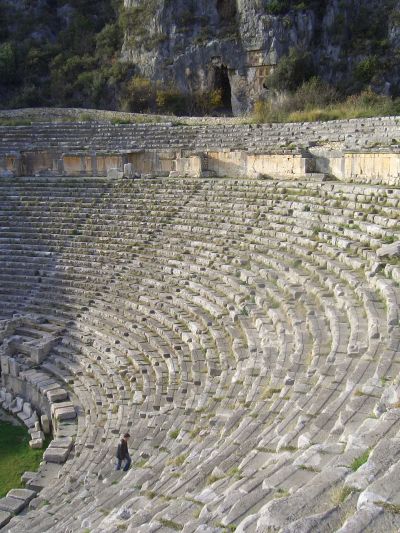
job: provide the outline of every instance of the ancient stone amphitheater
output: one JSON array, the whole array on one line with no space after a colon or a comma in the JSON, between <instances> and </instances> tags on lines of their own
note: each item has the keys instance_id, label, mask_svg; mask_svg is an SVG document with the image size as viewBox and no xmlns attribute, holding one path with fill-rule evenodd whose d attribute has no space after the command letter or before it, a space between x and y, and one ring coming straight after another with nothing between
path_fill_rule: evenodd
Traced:
<instances>
[{"instance_id":1,"label":"ancient stone amphitheater","mask_svg":"<svg viewBox=\"0 0 400 533\"><path fill-rule=\"evenodd\" d=\"M400 529L400 329L399 325L400 275L400 158L398 121L390 118L359 121L264 126L76 123L48 123L0 128L0 323L2 387L1 403L31 416L29 404L42 419L51 418L54 439L38 472L25 474L27 491L17 491L0 501L0 525L12 533L165 532L205 533L220 532L394 532ZM121 433L130 431L133 468L127 473L115 471L115 449Z\"/></svg>"}]
</instances>

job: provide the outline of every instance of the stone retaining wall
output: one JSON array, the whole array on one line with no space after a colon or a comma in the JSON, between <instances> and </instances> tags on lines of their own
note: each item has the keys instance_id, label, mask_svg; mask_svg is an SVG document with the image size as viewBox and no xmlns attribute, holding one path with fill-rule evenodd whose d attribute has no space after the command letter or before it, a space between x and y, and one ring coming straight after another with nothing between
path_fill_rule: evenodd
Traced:
<instances>
[{"instance_id":1,"label":"stone retaining wall","mask_svg":"<svg viewBox=\"0 0 400 533\"><path fill-rule=\"evenodd\" d=\"M288 150L277 153L251 153L242 150L230 151L214 151L195 153L188 151L162 151L152 150L127 153L70 153L60 154L53 151L41 151L23 152L17 155L0 156L0 173L4 176L29 176L34 175L91 177L100 176L118 177L123 175L125 165L131 163L132 173L149 176L182 176L199 177L218 176L257 178L261 176L294 178L303 177L314 173L327 174L343 181L351 181L359 183L379 183L396 186L400 184L400 154L399 150L387 151L356 152L324 151L318 150L308 153Z\"/></svg>"}]
</instances>

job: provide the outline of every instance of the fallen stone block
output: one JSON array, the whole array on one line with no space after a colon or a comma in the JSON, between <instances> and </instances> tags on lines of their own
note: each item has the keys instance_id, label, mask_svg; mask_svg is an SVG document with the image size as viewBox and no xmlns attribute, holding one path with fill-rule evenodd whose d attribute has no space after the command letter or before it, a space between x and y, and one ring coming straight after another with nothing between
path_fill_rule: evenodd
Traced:
<instances>
[{"instance_id":1,"label":"fallen stone block","mask_svg":"<svg viewBox=\"0 0 400 533\"><path fill-rule=\"evenodd\" d=\"M10 513L17 514L27 505L23 500L16 498L7 496L5 497L0 499L0 511L5 511Z\"/></svg>"},{"instance_id":2,"label":"fallen stone block","mask_svg":"<svg viewBox=\"0 0 400 533\"><path fill-rule=\"evenodd\" d=\"M31 449L41 449L43 446L43 440L41 439L32 439L29 441L29 445Z\"/></svg>"},{"instance_id":3,"label":"fallen stone block","mask_svg":"<svg viewBox=\"0 0 400 533\"><path fill-rule=\"evenodd\" d=\"M25 425L29 428L34 428L36 425L38 421L38 416L36 412L34 411L31 417L27 419L24 421Z\"/></svg>"},{"instance_id":4,"label":"fallen stone block","mask_svg":"<svg viewBox=\"0 0 400 533\"><path fill-rule=\"evenodd\" d=\"M36 495L36 492L28 489L12 489L7 493L7 497L11 497L22 500L26 502L26 504L30 502Z\"/></svg>"},{"instance_id":5,"label":"fallen stone block","mask_svg":"<svg viewBox=\"0 0 400 533\"><path fill-rule=\"evenodd\" d=\"M32 440L36 439L40 439L44 440L44 433L39 429L33 428L29 430L29 431Z\"/></svg>"},{"instance_id":6,"label":"fallen stone block","mask_svg":"<svg viewBox=\"0 0 400 533\"><path fill-rule=\"evenodd\" d=\"M40 421L42 429L45 434L49 434L50 432L50 420L48 416L46 415L42 415L40 419Z\"/></svg>"},{"instance_id":7,"label":"fallen stone block","mask_svg":"<svg viewBox=\"0 0 400 533\"><path fill-rule=\"evenodd\" d=\"M45 461L53 463L58 463L60 464L65 462L69 454L69 449L67 448L62 448L48 447L44 453L43 457Z\"/></svg>"}]
</instances>

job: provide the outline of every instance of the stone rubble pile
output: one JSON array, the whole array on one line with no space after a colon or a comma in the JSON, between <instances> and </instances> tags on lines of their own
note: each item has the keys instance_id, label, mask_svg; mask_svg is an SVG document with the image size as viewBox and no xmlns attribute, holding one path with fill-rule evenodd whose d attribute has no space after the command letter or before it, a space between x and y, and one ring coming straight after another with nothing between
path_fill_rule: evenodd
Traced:
<instances>
[{"instance_id":1,"label":"stone rubble pile","mask_svg":"<svg viewBox=\"0 0 400 533\"><path fill-rule=\"evenodd\" d=\"M0 184L0 318L5 324L19 316L36 317L34 322L62 325L64 332L42 362L24 371L27 354L9 356L19 364L18 377L43 393L52 406L49 414L59 429L46 454L43 475L27 485L38 493L23 513L10 519L4 530L14 533L74 532L156 532L213 533L235 530L242 533L336 531L343 533L393 531L400 529L400 371L399 340L400 265L398 255L378 252L385 245L399 243L400 189L335 182L221 179L179 179L127 180L48 178L1 179ZM115 449L121 433L131 432L132 469L127 473L115 470Z\"/></svg>"}]
</instances>

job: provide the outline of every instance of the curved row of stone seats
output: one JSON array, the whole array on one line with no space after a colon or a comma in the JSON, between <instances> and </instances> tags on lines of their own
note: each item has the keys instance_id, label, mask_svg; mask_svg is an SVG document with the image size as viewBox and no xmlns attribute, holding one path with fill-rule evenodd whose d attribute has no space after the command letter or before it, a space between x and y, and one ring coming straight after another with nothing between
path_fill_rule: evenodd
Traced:
<instances>
[{"instance_id":1,"label":"curved row of stone seats","mask_svg":"<svg viewBox=\"0 0 400 533\"><path fill-rule=\"evenodd\" d=\"M120 124L114 125L100 122L84 123L35 123L29 126L6 127L0 125L0 153L10 153L14 151L51 149L64 151L89 150L109 150L116 151L138 149L160 149L177 148L202 150L207 149L234 149L263 150L273 147L295 144L302 146L318 143L336 143L350 147L361 147L381 143L386 145L398 144L398 127L395 116L360 120L338 121L323 123L243 125L205 125L191 126L167 124Z\"/></svg>"},{"instance_id":2,"label":"curved row of stone seats","mask_svg":"<svg viewBox=\"0 0 400 533\"><path fill-rule=\"evenodd\" d=\"M120 215L111 219L113 210L95 211L91 248L87 249L83 236L63 235L77 244L59 248L71 270L70 289L97 281L90 297L76 289L76 309L67 302L74 325L46 363L55 372L69 367L72 385L86 411L78 422L82 442L67 472L43 494L50 504L30 512L30 529L72 531L91 527L99 531L117 531L120 526L133 530L194 530L206 523L218 531L234 523L245 531L263 531L268 527L309 527L321 518L322 530L336 529L349 517L368 528L381 527L379 508L396 524L392 492L385 495L387 506L372 505L366 490L370 468L379 480L384 472L372 460L386 438L395 439L397 429L396 392L398 323L389 324L388 305L399 293L387 267L370 271L377 259L374 249L382 240L369 227L352 229L365 238L362 251L354 236L345 247L337 239L344 232L330 223L329 212L343 208L333 207L335 183L324 186L298 184L289 192L285 184L220 180L200 182L161 179L152 183L114 184L107 200ZM137 224L124 224L123 237L111 235L101 247L107 219L120 223L134 218L134 209L125 212L126 196L143 188L153 190L137 199L145 205L157 205L165 195L174 206L170 218L154 209ZM112 466L117 435L132 426L135 468L125 477L123 492ZM362 495L358 496L354 478L343 490L343 479L350 479L352 461L370 449ZM62 270L51 294L39 290L35 306L57 307L57 299L64 291ZM98 262L81 267L98 241L101 257L115 261L112 271L98 269ZM365 188L351 185L340 200L344 205ZM15 531L26 528L23 518L12 521ZM317 235L309 225L315 215L320 227ZM172 198L177 185L189 196ZM319 197L329 189L332 199ZM326 513L322 518L310 516L318 512ZM373 508L368 522L364 515Z\"/></svg>"}]
</instances>

